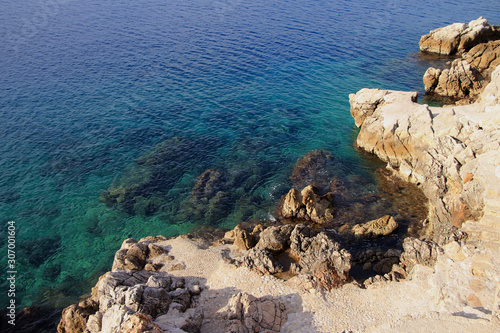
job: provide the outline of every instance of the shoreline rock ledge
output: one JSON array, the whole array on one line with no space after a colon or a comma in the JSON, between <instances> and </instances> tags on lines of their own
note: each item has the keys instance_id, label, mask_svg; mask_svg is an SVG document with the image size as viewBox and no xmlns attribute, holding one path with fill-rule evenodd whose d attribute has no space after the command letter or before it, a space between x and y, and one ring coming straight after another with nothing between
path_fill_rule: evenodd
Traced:
<instances>
[{"instance_id":1,"label":"shoreline rock ledge","mask_svg":"<svg viewBox=\"0 0 500 333\"><path fill-rule=\"evenodd\" d=\"M462 311L460 304L490 310L497 319L500 314L499 296L500 284L500 89L500 66L493 71L490 81L475 104L447 107L432 107L416 103L417 93L374 89L363 89L349 96L352 114L360 131L355 144L366 151L374 154L387 163L387 168L404 180L417 184L429 200L429 221L433 239L438 245L443 247L445 255L437 259L433 283L443 305L458 312Z\"/></svg>"}]
</instances>

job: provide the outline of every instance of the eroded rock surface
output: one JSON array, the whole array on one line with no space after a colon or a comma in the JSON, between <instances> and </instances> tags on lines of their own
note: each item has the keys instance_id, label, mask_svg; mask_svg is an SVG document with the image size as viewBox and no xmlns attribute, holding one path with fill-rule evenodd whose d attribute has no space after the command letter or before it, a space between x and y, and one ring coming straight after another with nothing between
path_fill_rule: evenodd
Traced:
<instances>
[{"instance_id":1,"label":"eroded rock surface","mask_svg":"<svg viewBox=\"0 0 500 333\"><path fill-rule=\"evenodd\" d=\"M333 193L329 192L324 195L320 195L316 187L309 185L300 192L296 189L292 189L282 198L278 207L278 213L284 218L301 219L310 220L316 223L325 223L333 221L334 215L334 197Z\"/></svg>"},{"instance_id":2,"label":"eroded rock surface","mask_svg":"<svg viewBox=\"0 0 500 333\"><path fill-rule=\"evenodd\" d=\"M287 321L286 309L284 305L277 300L271 297L264 297L258 298L246 293L238 293L229 300L226 313L228 321L226 326L224 332L229 333L275 332L280 332L281 327Z\"/></svg>"},{"instance_id":3,"label":"eroded rock surface","mask_svg":"<svg viewBox=\"0 0 500 333\"><path fill-rule=\"evenodd\" d=\"M292 264L292 270L297 273L311 276L317 286L329 290L335 288L347 282L349 278L349 271L351 267L351 254L346 250L341 248L340 244L330 238L323 232L316 234L307 226L300 224L295 227L290 237L292 253L299 258L298 264Z\"/></svg>"},{"instance_id":4,"label":"eroded rock surface","mask_svg":"<svg viewBox=\"0 0 500 333\"><path fill-rule=\"evenodd\" d=\"M445 55L449 55L462 52L467 51L474 46L481 43L496 39L500 39L500 27L491 25L485 18L481 17L472 21L468 24L460 23L456 23L440 28L433 30L428 34L421 37L419 44L421 51Z\"/></svg>"},{"instance_id":5,"label":"eroded rock surface","mask_svg":"<svg viewBox=\"0 0 500 333\"><path fill-rule=\"evenodd\" d=\"M353 235L360 237L373 238L390 235L392 233L398 228L398 224L392 216L387 215L378 219L361 224L355 225L352 229Z\"/></svg>"},{"instance_id":6,"label":"eroded rock surface","mask_svg":"<svg viewBox=\"0 0 500 333\"><path fill-rule=\"evenodd\" d=\"M484 157L496 160L499 153L500 131L498 125L500 121L499 104L500 71L498 67L492 75L492 82L486 87L477 104L447 108L431 107L415 103L416 93L399 92L382 90L362 89L356 94L350 95L351 113L361 128L356 143L359 147L378 156L400 177L420 186L429 200L430 208L429 220L434 228L436 235L443 235L449 232L452 226L460 227L466 220L476 220L481 217L484 204L485 187L492 187L497 180L476 176L486 168L491 168L490 163L478 163Z\"/></svg>"}]
</instances>

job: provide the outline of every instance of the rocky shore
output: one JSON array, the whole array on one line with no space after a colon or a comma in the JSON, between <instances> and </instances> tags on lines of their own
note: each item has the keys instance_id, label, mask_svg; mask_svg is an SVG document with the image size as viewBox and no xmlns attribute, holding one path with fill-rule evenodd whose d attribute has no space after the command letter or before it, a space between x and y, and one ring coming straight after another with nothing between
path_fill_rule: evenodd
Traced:
<instances>
[{"instance_id":1,"label":"rocky shore","mask_svg":"<svg viewBox=\"0 0 500 333\"><path fill-rule=\"evenodd\" d=\"M428 332L498 332L500 325L500 70L491 54L496 54L500 29L481 18L466 24L457 24L432 31L420 41L422 52L458 53L463 57L453 61L452 65L481 75L480 84L463 96L455 92L448 94L468 101L444 107L434 107L417 103L417 93L374 89L363 89L349 96L352 116L360 130L355 145L387 163L387 172L419 188L428 200L428 214L421 223L421 232L412 236L409 231L399 248L354 250L353 244L392 237L400 227L399 218L389 215L361 223L341 224L335 222L343 212L338 211L339 183L324 173L318 164L335 166L335 158L326 151L316 150L299 159L291 178L295 186L281 199L277 209L281 220L269 225L241 224L214 243L186 236L168 239L161 236L125 240L115 256L112 270L101 277L88 298L64 310L57 332ZM453 82L464 88L463 75L429 68L424 77L424 85L433 87L432 93L451 90L438 88L442 82ZM212 197L222 176L218 170L209 170L200 177L200 185L193 192L193 198ZM109 191L105 199L117 205L130 200L115 199L127 191ZM353 279L354 266L375 273L367 279Z\"/></svg>"}]
</instances>

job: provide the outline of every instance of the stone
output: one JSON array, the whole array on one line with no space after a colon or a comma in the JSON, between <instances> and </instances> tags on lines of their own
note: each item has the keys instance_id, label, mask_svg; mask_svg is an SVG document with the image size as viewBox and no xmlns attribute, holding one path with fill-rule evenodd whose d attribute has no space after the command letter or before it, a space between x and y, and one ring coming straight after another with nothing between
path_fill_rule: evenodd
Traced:
<instances>
[{"instance_id":1,"label":"stone","mask_svg":"<svg viewBox=\"0 0 500 333\"><path fill-rule=\"evenodd\" d=\"M129 238L124 241L119 251L116 252L113 263L112 269L113 271L120 270L142 270L146 264L146 260L147 256L148 246L133 239Z\"/></svg>"},{"instance_id":2,"label":"stone","mask_svg":"<svg viewBox=\"0 0 500 333\"><path fill-rule=\"evenodd\" d=\"M466 60L456 59L452 62L450 69L439 70L431 67L425 72L423 80L424 82L426 93L449 97L455 99L466 99L473 100L477 99L487 83L481 73Z\"/></svg>"},{"instance_id":3,"label":"stone","mask_svg":"<svg viewBox=\"0 0 500 333\"><path fill-rule=\"evenodd\" d=\"M403 252L400 259L402 264L405 268L408 274L416 264L433 267L435 263L439 254L443 253L443 250L435 243L427 241L423 241L416 238L408 237L403 241Z\"/></svg>"},{"instance_id":4,"label":"stone","mask_svg":"<svg viewBox=\"0 0 500 333\"><path fill-rule=\"evenodd\" d=\"M321 224L333 221L334 215L334 195L331 191L323 195L319 195L317 188L311 185L307 185L300 193L297 189L292 189L280 200L280 204L278 206L278 214L285 218L292 218L309 220Z\"/></svg>"},{"instance_id":5,"label":"stone","mask_svg":"<svg viewBox=\"0 0 500 333\"><path fill-rule=\"evenodd\" d=\"M306 274L311 276L319 287L329 290L340 286L346 283L349 278L349 271L351 267L351 254L347 251L341 248L339 243L331 239L323 232L314 235L311 229L305 225L299 224L294 229L290 237L291 243L291 254L299 258L298 264L292 264L292 270L298 274Z\"/></svg>"},{"instance_id":6,"label":"stone","mask_svg":"<svg viewBox=\"0 0 500 333\"><path fill-rule=\"evenodd\" d=\"M398 224L391 215L386 215L378 219L362 224L355 225L352 229L352 233L356 236L366 238L375 238L383 236L387 236L391 234L398 229Z\"/></svg>"},{"instance_id":7,"label":"stone","mask_svg":"<svg viewBox=\"0 0 500 333\"><path fill-rule=\"evenodd\" d=\"M467 61L471 66L475 68L480 72L486 77L489 77L491 73L500 63L500 40L496 40L485 43L482 43L475 46L463 55L463 59Z\"/></svg>"},{"instance_id":8,"label":"stone","mask_svg":"<svg viewBox=\"0 0 500 333\"><path fill-rule=\"evenodd\" d=\"M215 196L219 191L224 191L226 184L226 178L223 173L216 169L209 169L204 172L197 178L197 182L192 190L192 196L197 203L204 200L209 200Z\"/></svg>"},{"instance_id":9,"label":"stone","mask_svg":"<svg viewBox=\"0 0 500 333\"><path fill-rule=\"evenodd\" d=\"M149 254L148 256L149 258L153 258L164 254L168 254L168 250L159 245L157 245L153 243L149 243L148 246Z\"/></svg>"},{"instance_id":10,"label":"stone","mask_svg":"<svg viewBox=\"0 0 500 333\"><path fill-rule=\"evenodd\" d=\"M261 249L265 249L276 253L285 251L289 246L290 240L290 236L294 228L293 226L289 225L284 225L280 226L272 226L267 228L260 233L260 239L255 248Z\"/></svg>"},{"instance_id":11,"label":"stone","mask_svg":"<svg viewBox=\"0 0 500 333\"><path fill-rule=\"evenodd\" d=\"M491 40L500 39L500 27L490 25L486 19L481 17L472 21L468 24L460 23L456 23L440 28L433 30L428 34L421 37L419 44L420 50L424 52L435 53L445 55L450 55L456 53L461 53L470 49L477 44Z\"/></svg>"},{"instance_id":12,"label":"stone","mask_svg":"<svg viewBox=\"0 0 500 333\"><path fill-rule=\"evenodd\" d=\"M303 206L301 194L297 189L292 188L286 195L283 203L281 212L281 216L285 218L291 218L299 216L304 214L299 212Z\"/></svg>"},{"instance_id":13,"label":"stone","mask_svg":"<svg viewBox=\"0 0 500 333\"><path fill-rule=\"evenodd\" d=\"M189 291L187 289L183 288L179 288L169 293L172 302L175 302L181 305L180 311L183 312L188 308L190 307L191 301L191 295Z\"/></svg>"},{"instance_id":14,"label":"stone","mask_svg":"<svg viewBox=\"0 0 500 333\"><path fill-rule=\"evenodd\" d=\"M58 325L57 330L58 333L72 333L81 332L85 331L86 327L86 322L90 316L97 312L99 308L98 303L92 300L87 300L81 302L77 304L72 305L64 309L62 314L62 318Z\"/></svg>"},{"instance_id":15,"label":"stone","mask_svg":"<svg viewBox=\"0 0 500 333\"><path fill-rule=\"evenodd\" d=\"M245 250L247 250L255 246L255 239L253 235L249 232L237 226L233 231L234 242L233 244L240 249Z\"/></svg>"},{"instance_id":16,"label":"stone","mask_svg":"<svg viewBox=\"0 0 500 333\"><path fill-rule=\"evenodd\" d=\"M257 298L246 293L238 293L230 299L227 307L226 314L228 321L224 330L225 333L270 332L280 332L281 328L287 319L286 310L285 305L273 298L268 296Z\"/></svg>"},{"instance_id":17,"label":"stone","mask_svg":"<svg viewBox=\"0 0 500 333\"><path fill-rule=\"evenodd\" d=\"M248 252L244 258L243 263L244 266L257 272L260 274L273 274L278 273L283 271L283 269L274 258L271 252L268 250L253 248L248 251Z\"/></svg>"}]
</instances>

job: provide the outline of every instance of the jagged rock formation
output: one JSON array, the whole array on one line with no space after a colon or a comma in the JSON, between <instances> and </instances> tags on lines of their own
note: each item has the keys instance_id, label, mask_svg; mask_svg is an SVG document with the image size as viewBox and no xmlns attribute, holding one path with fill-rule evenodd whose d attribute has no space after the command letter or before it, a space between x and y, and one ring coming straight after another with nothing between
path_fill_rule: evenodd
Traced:
<instances>
[{"instance_id":1,"label":"jagged rock formation","mask_svg":"<svg viewBox=\"0 0 500 333\"><path fill-rule=\"evenodd\" d=\"M361 224L355 225L351 231L355 236L369 238L373 238L390 235L392 233L398 228L398 224L392 216L387 215L378 219Z\"/></svg>"},{"instance_id":2,"label":"jagged rock formation","mask_svg":"<svg viewBox=\"0 0 500 333\"><path fill-rule=\"evenodd\" d=\"M154 262L154 258L164 254L168 254L168 251L160 246L153 244L153 242L166 239L162 236L157 237L149 237L142 239L138 242L131 238L125 240L122 244L121 248L116 252L113 263L112 269L113 271L122 270L141 270L143 269L151 271L159 270L162 267Z\"/></svg>"},{"instance_id":3,"label":"jagged rock formation","mask_svg":"<svg viewBox=\"0 0 500 333\"><path fill-rule=\"evenodd\" d=\"M293 218L297 219L310 220L316 223L325 223L333 221L334 211L334 197L333 193L329 192L324 195L320 195L316 187L309 185L300 192L296 189L291 189L287 194L282 197L278 206L278 215L288 219Z\"/></svg>"},{"instance_id":4,"label":"jagged rock formation","mask_svg":"<svg viewBox=\"0 0 500 333\"><path fill-rule=\"evenodd\" d=\"M450 55L467 51L474 46L480 43L486 42L490 40L500 39L500 27L490 25L485 18L481 17L466 24L462 23L457 23L433 30L428 34L421 37L419 44L421 51L432 53L436 53L444 55Z\"/></svg>"},{"instance_id":5,"label":"jagged rock formation","mask_svg":"<svg viewBox=\"0 0 500 333\"><path fill-rule=\"evenodd\" d=\"M430 220L436 230L436 235L443 234L452 225L460 227L465 220L478 220L481 216L484 203L482 194L485 186L488 186L489 180L476 176L481 169L494 167L495 160L499 154L499 144L498 113L493 111L497 109L498 92L497 88L500 81L500 71L498 68L492 76L492 81L485 90L478 105L473 105L450 108L435 108L415 103L416 93L363 89L355 95L350 95L351 113L361 129L356 142L358 146L377 155L403 179L421 185L425 194L430 200ZM479 164L478 161L488 157L493 158L490 163Z\"/></svg>"},{"instance_id":6,"label":"jagged rock formation","mask_svg":"<svg viewBox=\"0 0 500 333\"><path fill-rule=\"evenodd\" d=\"M280 226L273 226L269 227L262 231L259 235L260 239L255 248L261 249L265 249L273 252L282 252L289 248L290 244L290 236L294 228L292 225L284 225Z\"/></svg>"},{"instance_id":7,"label":"jagged rock formation","mask_svg":"<svg viewBox=\"0 0 500 333\"><path fill-rule=\"evenodd\" d=\"M473 21L467 26L463 24L456 24L435 30L428 35L423 36L421 40L421 51L441 53L435 49L442 46L446 52L442 53L448 55L450 50L457 49L462 57L449 62L451 67L444 69L428 68L423 77L426 94L434 96L445 97L450 102L458 104L469 104L476 100L490 80L491 73L500 62L500 27L490 25L484 18Z\"/></svg>"},{"instance_id":8,"label":"jagged rock formation","mask_svg":"<svg viewBox=\"0 0 500 333\"><path fill-rule=\"evenodd\" d=\"M457 59L451 63L450 68L441 70L431 67L426 71L423 77L424 86L427 93L436 94L442 96L450 97L454 99L466 99L469 101L473 101L479 96L483 89L485 84L487 83L481 73L475 68L471 66L467 60ZM460 102L463 104L466 102Z\"/></svg>"},{"instance_id":9,"label":"jagged rock formation","mask_svg":"<svg viewBox=\"0 0 500 333\"><path fill-rule=\"evenodd\" d=\"M485 43L482 43L475 46L463 55L463 59L467 61L470 65L479 71L485 78L489 78L491 73L500 63L500 40L496 40Z\"/></svg>"},{"instance_id":10,"label":"jagged rock formation","mask_svg":"<svg viewBox=\"0 0 500 333\"><path fill-rule=\"evenodd\" d=\"M280 332L281 327L287 321L286 309L284 305L277 300L270 297L265 297L257 298L246 293L238 293L230 299L227 307L226 314L228 321L224 331L226 333L237 333L268 332Z\"/></svg>"},{"instance_id":11,"label":"jagged rock formation","mask_svg":"<svg viewBox=\"0 0 500 333\"><path fill-rule=\"evenodd\" d=\"M300 259L297 264L292 264L292 271L299 274L305 275L312 281L314 286L329 290L338 287L346 283L349 278L349 271L351 267L351 254L346 250L341 248L340 244L330 238L323 232L316 234L307 226L299 223L294 229L290 237L291 247L291 253Z\"/></svg>"},{"instance_id":12,"label":"jagged rock formation","mask_svg":"<svg viewBox=\"0 0 500 333\"><path fill-rule=\"evenodd\" d=\"M494 301L495 284L500 274L499 270L484 264L486 259L499 262L497 251L500 245L500 66L491 75L491 81L484 89L476 103L468 105L440 108L416 104L416 93L363 89L356 94L350 95L351 111L357 125L361 127L356 144L387 162L387 167L402 179L418 184L429 200L429 221L434 241L444 248L445 255L433 244L417 240L405 241L405 251L401 258L401 264L405 269L394 265L401 276L407 275L412 266L419 267L436 262L436 275L431 279L435 285L435 292L449 308L457 309L459 304L482 305L491 308ZM489 273L472 272L470 265L481 267ZM465 240L463 231L468 234L470 240Z\"/></svg>"},{"instance_id":13,"label":"jagged rock formation","mask_svg":"<svg viewBox=\"0 0 500 333\"><path fill-rule=\"evenodd\" d=\"M271 251L263 249L251 248L245 257L243 263L244 266L259 273L263 275L268 274L275 274L283 271L283 267L275 260Z\"/></svg>"}]
</instances>

